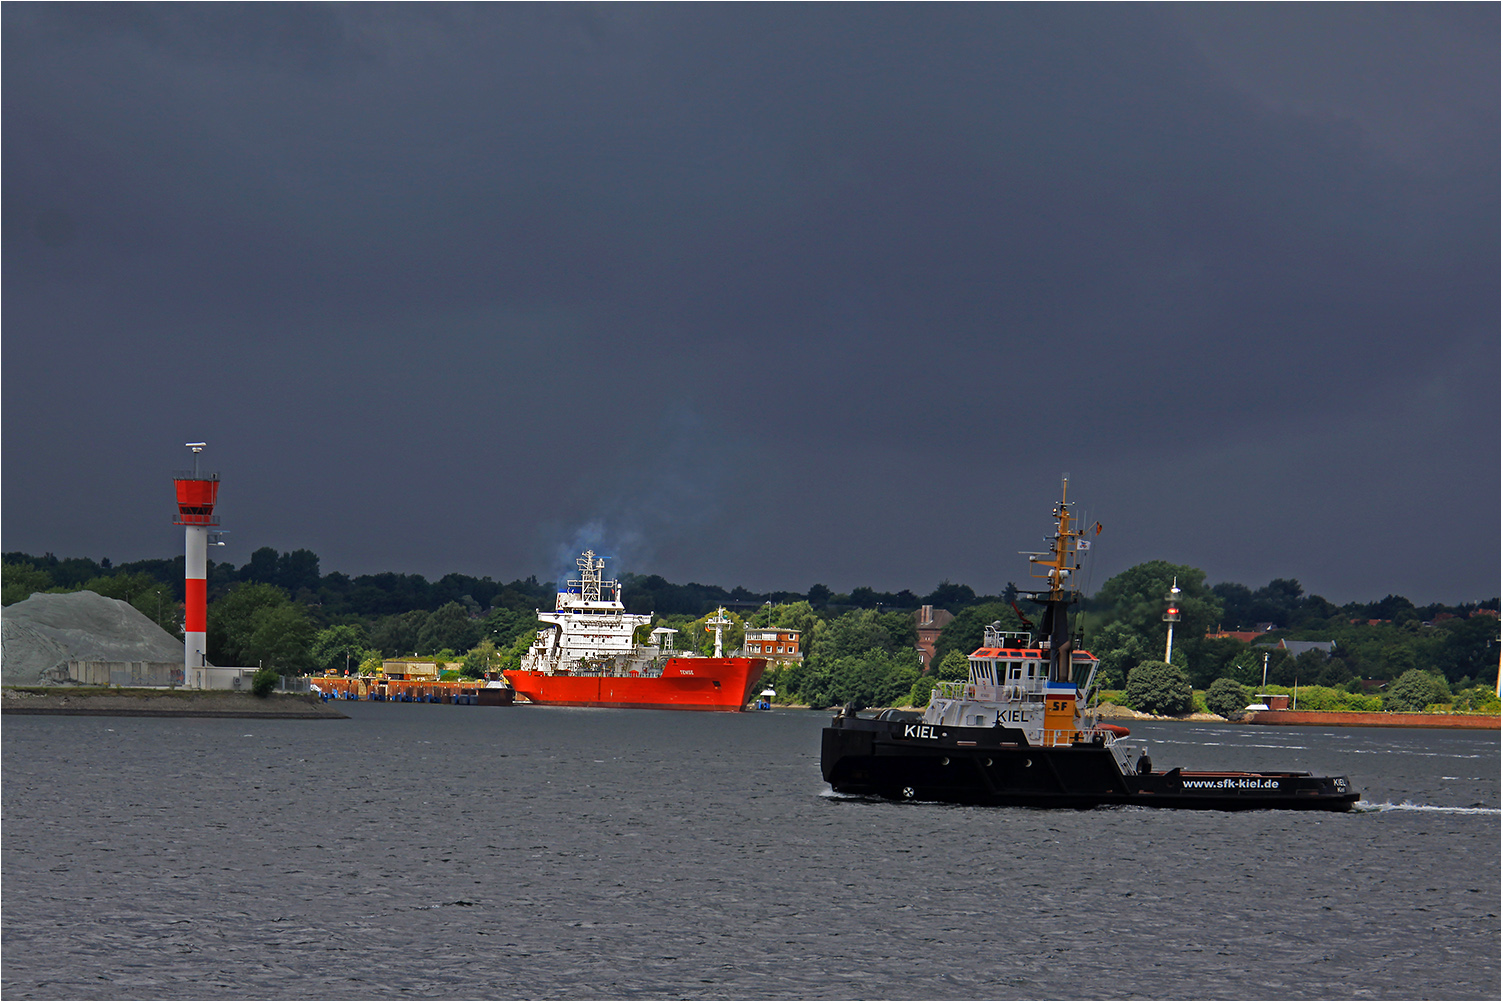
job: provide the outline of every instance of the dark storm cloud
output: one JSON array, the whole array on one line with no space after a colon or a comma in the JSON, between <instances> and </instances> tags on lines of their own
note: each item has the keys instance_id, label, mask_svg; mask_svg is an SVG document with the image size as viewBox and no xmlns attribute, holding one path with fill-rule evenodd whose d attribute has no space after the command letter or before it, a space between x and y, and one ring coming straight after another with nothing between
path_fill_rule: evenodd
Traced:
<instances>
[{"instance_id":1,"label":"dark storm cloud","mask_svg":"<svg viewBox=\"0 0 1503 1003\"><path fill-rule=\"evenodd\" d=\"M1332 598L1480 598L1498 591L1498 17L1494 7L638 6L7 5L4 11L5 548L134 556L170 552L158 483L178 441L208 438L226 476L225 503L243 546L313 547L331 569L550 575L558 551L587 536L668 577L772 588L924 587L946 577L990 590L1019 575L1012 552L1033 547L1062 472L1116 534L1099 573L1160 556L1251 584L1292 576ZM107 496L50 497L47 487L82 464ZM1473 536L1465 556L1444 547L1459 520Z\"/></svg>"}]
</instances>

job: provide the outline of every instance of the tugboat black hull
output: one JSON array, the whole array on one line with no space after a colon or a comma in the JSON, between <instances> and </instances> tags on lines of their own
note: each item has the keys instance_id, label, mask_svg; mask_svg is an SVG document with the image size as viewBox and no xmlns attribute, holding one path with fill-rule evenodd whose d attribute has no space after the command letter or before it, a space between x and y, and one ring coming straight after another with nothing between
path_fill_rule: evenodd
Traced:
<instances>
[{"instance_id":1,"label":"tugboat black hull","mask_svg":"<svg viewBox=\"0 0 1503 1003\"><path fill-rule=\"evenodd\" d=\"M821 764L824 779L839 793L905 800L920 800L982 805L1083 808L1111 805L1217 810L1281 809L1346 811L1361 798L1344 777L1316 777L1302 772L1152 772L1145 760L1139 773L1124 773L1104 738L1048 747L1030 746L1020 731L1006 728L967 728L841 717L823 731Z\"/></svg>"},{"instance_id":2,"label":"tugboat black hull","mask_svg":"<svg viewBox=\"0 0 1503 1003\"><path fill-rule=\"evenodd\" d=\"M966 680L936 680L923 713L889 710L872 719L842 711L823 732L821 765L824 778L837 793L972 804L1078 808L1112 805L1218 810L1279 809L1345 811L1360 799L1345 777L1315 777L1303 772L1154 772L1145 746L1122 742L1126 729L1098 725L1089 708L1099 661L1082 648L1069 627L1069 608L1080 596L1068 583L1078 580L1081 553L1089 548L1063 493L1053 512L1056 526L1049 553L1028 555L1032 577L1047 579L1048 588L1031 594L1043 611L1037 631L1014 606L1028 633L1006 629L1000 620L982 628L981 645L970 652ZM1172 626L1179 619L1177 579L1173 580L1164 617Z\"/></svg>"}]
</instances>

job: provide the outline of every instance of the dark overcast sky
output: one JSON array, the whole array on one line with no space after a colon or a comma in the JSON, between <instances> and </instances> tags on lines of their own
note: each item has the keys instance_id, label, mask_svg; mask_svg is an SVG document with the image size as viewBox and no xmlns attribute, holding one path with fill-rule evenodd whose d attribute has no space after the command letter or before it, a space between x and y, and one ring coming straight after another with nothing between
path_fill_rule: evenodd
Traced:
<instances>
[{"instance_id":1,"label":"dark overcast sky","mask_svg":"<svg viewBox=\"0 0 1503 1003\"><path fill-rule=\"evenodd\" d=\"M612 568L751 589L929 589L944 578L990 593L1027 576L1017 552L1039 548L1064 472L1086 515L1105 524L1090 583L1156 557L1254 587L1285 576L1338 603L1400 593L1418 602L1484 599L1499 593L1499 9L1496 4L1127 6L1087 5L58 5L3 5L3 549L128 560L180 553L169 478L198 438L223 478L221 512L236 564L259 546L314 549L326 571L553 577L578 544L621 558Z\"/></svg>"}]
</instances>

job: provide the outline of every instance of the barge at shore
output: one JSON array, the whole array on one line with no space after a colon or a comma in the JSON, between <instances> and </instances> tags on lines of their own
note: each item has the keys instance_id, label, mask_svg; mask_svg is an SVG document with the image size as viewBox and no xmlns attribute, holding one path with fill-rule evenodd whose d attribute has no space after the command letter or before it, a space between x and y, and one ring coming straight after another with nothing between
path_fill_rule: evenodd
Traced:
<instances>
[{"instance_id":1,"label":"barge at shore","mask_svg":"<svg viewBox=\"0 0 1503 1003\"><path fill-rule=\"evenodd\" d=\"M1293 771L1230 772L1226 771L1154 770L1146 747L1126 741L1123 727L1100 725L1089 708L1098 661L1078 646L1069 626L1069 607L1079 599L1069 579L1077 569L1080 532L1065 498L1054 509L1056 525L1050 553L1030 555L1035 577L1047 578L1047 588L1032 594L1045 609L1037 632L1005 632L998 623L984 629L983 645L971 654L967 682L940 682L924 712L885 711L870 719L842 710L822 733L821 766L824 779L838 793L906 800L929 800L972 804L1083 808L1106 805L1233 810L1267 808L1345 811L1361 798L1345 777L1320 777Z\"/></svg>"}]
</instances>

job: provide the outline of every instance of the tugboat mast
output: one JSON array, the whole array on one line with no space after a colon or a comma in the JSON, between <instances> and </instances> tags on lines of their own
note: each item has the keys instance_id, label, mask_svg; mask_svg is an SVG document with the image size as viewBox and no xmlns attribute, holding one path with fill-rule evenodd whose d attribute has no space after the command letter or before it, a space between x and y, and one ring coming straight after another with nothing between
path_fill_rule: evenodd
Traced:
<instances>
[{"instance_id":1,"label":"tugboat mast","mask_svg":"<svg viewBox=\"0 0 1503 1003\"><path fill-rule=\"evenodd\" d=\"M1057 523L1050 552L1028 554L1031 577L1047 579L1048 589L1034 593L1035 599L1043 601L1045 609L1040 626L1040 640L1049 650L1049 680L1057 682L1071 682L1071 655L1073 644L1069 625L1068 606L1078 600L1078 593L1066 580L1079 567L1077 545L1081 532L1074 528L1074 519L1067 501L1068 480L1067 476L1062 479L1062 496L1053 513Z\"/></svg>"}]
</instances>

